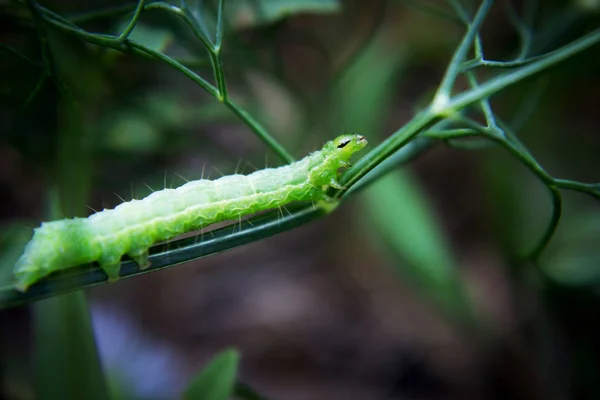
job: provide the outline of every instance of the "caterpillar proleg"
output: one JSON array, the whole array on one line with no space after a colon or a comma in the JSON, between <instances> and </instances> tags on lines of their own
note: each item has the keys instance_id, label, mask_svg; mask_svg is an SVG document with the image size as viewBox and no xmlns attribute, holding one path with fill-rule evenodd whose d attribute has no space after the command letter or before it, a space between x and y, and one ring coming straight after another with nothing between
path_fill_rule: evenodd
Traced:
<instances>
[{"instance_id":1,"label":"caterpillar proleg","mask_svg":"<svg viewBox=\"0 0 600 400\"><path fill-rule=\"evenodd\" d=\"M133 258L141 268L149 267L148 250L151 245L206 226L218 222L237 219L248 214L279 207L294 201L327 201L326 190L330 187L341 188L337 181L339 168L348 167L352 155L366 146L368 142L362 135L343 135L325 144L323 148L290 165L260 170L248 175L228 175L215 180L203 179L189 182L175 189L166 189L152 193L143 199L125 202L112 209L107 209L85 218L76 218L45 222L34 230L34 234L15 266L16 289L25 291L34 283L53 272L96 261L107 274L110 280L118 280L121 257L126 254Z\"/></svg>"}]
</instances>

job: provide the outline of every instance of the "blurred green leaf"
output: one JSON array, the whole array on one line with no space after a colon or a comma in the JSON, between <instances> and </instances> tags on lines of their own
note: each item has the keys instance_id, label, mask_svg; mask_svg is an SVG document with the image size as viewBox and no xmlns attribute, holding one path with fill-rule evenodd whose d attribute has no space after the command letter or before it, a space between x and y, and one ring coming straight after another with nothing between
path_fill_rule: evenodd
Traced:
<instances>
[{"instance_id":1,"label":"blurred green leaf","mask_svg":"<svg viewBox=\"0 0 600 400\"><path fill-rule=\"evenodd\" d=\"M335 91L335 98L332 104L337 107L338 113L336 117L336 122L343 127L352 127L353 131L364 133L370 140L374 139L373 134L381 130L383 126L384 118L388 113L394 94L398 87L399 80L406 64L405 52L403 48L395 48L392 52L382 40L375 40L373 44L364 50L344 72L339 78Z\"/></svg>"},{"instance_id":2,"label":"blurred green leaf","mask_svg":"<svg viewBox=\"0 0 600 400\"><path fill-rule=\"evenodd\" d=\"M131 153L143 153L155 151L161 143L161 137L160 126L152 123L149 119L145 118L143 114L134 112L123 112L113 121L113 125L109 129L106 136L106 145L110 148L119 151Z\"/></svg>"},{"instance_id":3,"label":"blurred green leaf","mask_svg":"<svg viewBox=\"0 0 600 400\"><path fill-rule=\"evenodd\" d=\"M35 316L35 346L37 382L36 399L56 399L69 400L84 399L99 400L108 399L107 390L96 350L89 311L86 304L84 292L80 291L66 295L56 297L39 302L34 306Z\"/></svg>"},{"instance_id":4,"label":"blurred green leaf","mask_svg":"<svg viewBox=\"0 0 600 400\"><path fill-rule=\"evenodd\" d=\"M233 392L236 384L236 378L239 360L240 356L238 351L234 349L229 349L220 353L212 359L208 365L194 378L187 388L183 397L187 400L225 400L229 399Z\"/></svg>"},{"instance_id":5,"label":"blurred green leaf","mask_svg":"<svg viewBox=\"0 0 600 400\"><path fill-rule=\"evenodd\" d=\"M169 93L151 91L143 94L138 100L121 103L117 103L111 111L106 113L101 123L97 125L97 136L102 138L103 146L110 150L132 154L147 153L162 149L165 144L173 145L173 141L177 139L179 132L182 136L196 125L225 121L229 121L232 117L231 113L220 103L211 103L196 105L182 102L180 98Z\"/></svg>"},{"instance_id":6,"label":"blurred green leaf","mask_svg":"<svg viewBox=\"0 0 600 400\"><path fill-rule=\"evenodd\" d=\"M249 27L257 25L271 23L287 17L302 13L307 13L322 14L339 12L341 8L340 0L239 0L234 2L230 2L225 6L228 19L237 27Z\"/></svg>"},{"instance_id":7,"label":"blurred green leaf","mask_svg":"<svg viewBox=\"0 0 600 400\"><path fill-rule=\"evenodd\" d=\"M556 244L552 247L553 251L549 251L542 263L541 268L549 278L563 285L572 286L600 285L600 252L598 252L598 239L600 235L600 212L582 212L575 218L565 220L556 239Z\"/></svg>"},{"instance_id":8,"label":"blurred green leaf","mask_svg":"<svg viewBox=\"0 0 600 400\"><path fill-rule=\"evenodd\" d=\"M401 273L409 276L420 284L421 290L436 300L439 306L460 313L456 316L470 317L470 311L465 308L465 294L461 286L455 263L439 223L432 212L432 208L416 182L414 182L409 173L404 171L396 171L376 181L362 195L367 219L377 233L377 242L383 240L403 261L397 260L395 264Z\"/></svg>"},{"instance_id":9,"label":"blurred green leaf","mask_svg":"<svg viewBox=\"0 0 600 400\"><path fill-rule=\"evenodd\" d=\"M13 276L12 271L17 260L21 255L26 244L32 238L32 231L25 222L18 222L20 223L15 223L3 229L0 235L0 287L12 286ZM0 294L0 303L2 302L2 298Z\"/></svg>"}]
</instances>

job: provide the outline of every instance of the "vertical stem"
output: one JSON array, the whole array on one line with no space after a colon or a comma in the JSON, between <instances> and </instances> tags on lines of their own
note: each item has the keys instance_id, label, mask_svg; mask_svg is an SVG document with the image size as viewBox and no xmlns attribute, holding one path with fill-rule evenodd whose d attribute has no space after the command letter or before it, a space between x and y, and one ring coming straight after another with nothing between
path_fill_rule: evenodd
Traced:
<instances>
[{"instance_id":1,"label":"vertical stem","mask_svg":"<svg viewBox=\"0 0 600 400\"><path fill-rule=\"evenodd\" d=\"M216 97L221 101L227 103L229 97L227 89L226 82L223 69L222 62L220 55L215 51L210 50L209 54L214 74L214 78L217 85L218 96Z\"/></svg>"}]
</instances>

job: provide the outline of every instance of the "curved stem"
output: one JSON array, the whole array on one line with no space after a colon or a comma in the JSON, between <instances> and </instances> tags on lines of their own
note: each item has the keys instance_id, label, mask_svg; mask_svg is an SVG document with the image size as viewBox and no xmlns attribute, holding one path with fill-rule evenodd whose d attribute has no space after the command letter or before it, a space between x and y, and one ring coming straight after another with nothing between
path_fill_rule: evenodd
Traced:
<instances>
[{"instance_id":1,"label":"curved stem","mask_svg":"<svg viewBox=\"0 0 600 400\"><path fill-rule=\"evenodd\" d=\"M551 240L555 233L562 215L562 196L560 191L555 185L548 185L548 188L551 194L552 204L552 215L548 225L544 234L538 243L529 254L524 258L536 262Z\"/></svg>"}]
</instances>

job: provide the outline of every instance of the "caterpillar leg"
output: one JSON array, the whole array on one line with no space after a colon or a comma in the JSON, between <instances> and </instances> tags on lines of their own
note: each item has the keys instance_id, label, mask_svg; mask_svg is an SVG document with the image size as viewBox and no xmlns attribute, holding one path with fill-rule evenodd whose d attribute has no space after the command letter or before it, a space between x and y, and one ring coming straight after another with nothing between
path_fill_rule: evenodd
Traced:
<instances>
[{"instance_id":1,"label":"caterpillar leg","mask_svg":"<svg viewBox=\"0 0 600 400\"><path fill-rule=\"evenodd\" d=\"M100 267L105 271L108 276L108 282L114 282L118 280L120 276L120 257L116 258L112 257L107 257L99 260Z\"/></svg>"},{"instance_id":2,"label":"caterpillar leg","mask_svg":"<svg viewBox=\"0 0 600 400\"><path fill-rule=\"evenodd\" d=\"M336 199L328 196L323 196L323 198L317 201L317 207L321 208L321 209L325 210L326 213L330 213L336 209L340 202Z\"/></svg>"},{"instance_id":3,"label":"caterpillar leg","mask_svg":"<svg viewBox=\"0 0 600 400\"><path fill-rule=\"evenodd\" d=\"M143 270L149 267L151 263L150 262L148 258L148 251L143 251L143 252L135 254L128 254L138 265L141 270Z\"/></svg>"},{"instance_id":4,"label":"caterpillar leg","mask_svg":"<svg viewBox=\"0 0 600 400\"><path fill-rule=\"evenodd\" d=\"M332 178L329 184L329 186L333 187L334 188L339 190L344 189L346 189L346 187L345 187L338 182L335 178Z\"/></svg>"}]
</instances>

